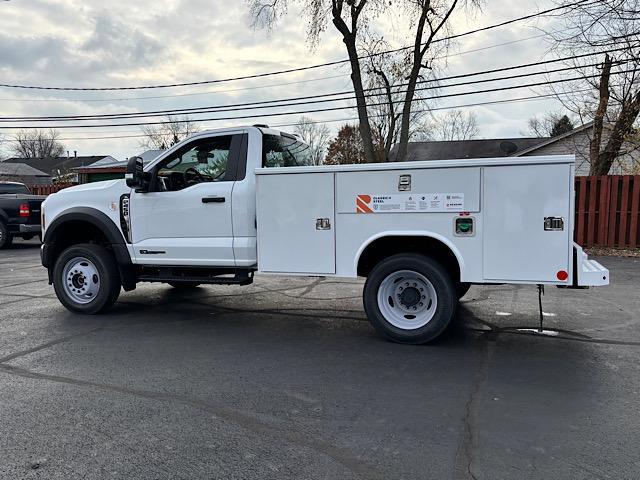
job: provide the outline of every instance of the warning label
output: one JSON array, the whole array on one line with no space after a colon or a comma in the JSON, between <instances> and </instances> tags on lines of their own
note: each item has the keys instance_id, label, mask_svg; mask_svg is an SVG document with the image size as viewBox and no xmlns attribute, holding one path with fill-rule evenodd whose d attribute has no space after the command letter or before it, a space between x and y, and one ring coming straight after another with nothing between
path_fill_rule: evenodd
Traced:
<instances>
[{"instance_id":1,"label":"warning label","mask_svg":"<svg viewBox=\"0 0 640 480\"><path fill-rule=\"evenodd\" d=\"M464 193L430 193L428 194L401 194L379 195L359 194L356 198L356 213L362 213L408 212L439 212L464 211Z\"/></svg>"}]
</instances>

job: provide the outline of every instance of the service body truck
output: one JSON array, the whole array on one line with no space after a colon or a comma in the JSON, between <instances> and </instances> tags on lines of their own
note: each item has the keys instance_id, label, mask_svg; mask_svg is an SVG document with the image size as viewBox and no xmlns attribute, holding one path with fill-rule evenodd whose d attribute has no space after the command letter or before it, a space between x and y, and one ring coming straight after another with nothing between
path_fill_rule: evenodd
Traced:
<instances>
[{"instance_id":1,"label":"service body truck","mask_svg":"<svg viewBox=\"0 0 640 480\"><path fill-rule=\"evenodd\" d=\"M363 295L365 312L376 330L391 340L408 343L424 343L439 336L454 317L458 300L472 284L522 284L582 287L608 284L610 274L572 241L574 212L574 157L564 156L474 159L357 165L309 166L308 146L294 136L262 126L205 131L184 140L145 166L138 157L129 160L127 178L72 187L50 196L43 204L43 233L42 262L62 304L73 312L95 314L114 304L121 290L133 290L138 282L165 282L177 288L190 288L202 284L250 284L255 272L283 275L366 277Z\"/></svg>"}]
</instances>

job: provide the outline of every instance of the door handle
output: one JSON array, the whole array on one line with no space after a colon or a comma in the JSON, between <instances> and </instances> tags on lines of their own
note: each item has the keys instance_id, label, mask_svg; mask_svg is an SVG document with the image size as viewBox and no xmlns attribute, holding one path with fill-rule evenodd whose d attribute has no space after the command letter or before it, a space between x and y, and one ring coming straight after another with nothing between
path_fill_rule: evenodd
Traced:
<instances>
[{"instance_id":1,"label":"door handle","mask_svg":"<svg viewBox=\"0 0 640 480\"><path fill-rule=\"evenodd\" d=\"M227 200L226 199L225 197L217 196L210 196L206 197L202 197L202 203L223 203Z\"/></svg>"}]
</instances>

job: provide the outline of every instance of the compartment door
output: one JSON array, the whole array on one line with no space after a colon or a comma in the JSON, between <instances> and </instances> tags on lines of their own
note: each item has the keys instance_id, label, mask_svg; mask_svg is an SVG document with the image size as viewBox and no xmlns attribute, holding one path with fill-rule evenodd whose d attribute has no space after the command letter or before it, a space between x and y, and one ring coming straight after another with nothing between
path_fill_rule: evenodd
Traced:
<instances>
[{"instance_id":1,"label":"compartment door","mask_svg":"<svg viewBox=\"0 0 640 480\"><path fill-rule=\"evenodd\" d=\"M572 190L571 185L571 166L566 164L536 165L493 167L484 167L483 198L483 270L485 280L560 283L556 273L562 270L569 272L570 237L573 223L570 216ZM545 227L545 218L562 219L563 229L559 228L559 220Z\"/></svg>"},{"instance_id":2,"label":"compartment door","mask_svg":"<svg viewBox=\"0 0 640 480\"><path fill-rule=\"evenodd\" d=\"M258 269L263 272L290 273L335 274L335 240L334 173L302 173L296 174L257 175L257 209Z\"/></svg>"}]
</instances>

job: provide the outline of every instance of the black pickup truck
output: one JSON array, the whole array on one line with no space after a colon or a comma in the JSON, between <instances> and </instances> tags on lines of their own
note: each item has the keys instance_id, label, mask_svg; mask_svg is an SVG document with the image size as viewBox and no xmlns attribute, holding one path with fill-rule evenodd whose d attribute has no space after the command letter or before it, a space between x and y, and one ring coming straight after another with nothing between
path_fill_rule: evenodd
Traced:
<instances>
[{"instance_id":1,"label":"black pickup truck","mask_svg":"<svg viewBox=\"0 0 640 480\"><path fill-rule=\"evenodd\" d=\"M21 183L11 182L0 182L0 249L10 247L14 237L21 237L27 241L37 235L41 235L40 215L42 202L47 197L32 195L27 186Z\"/></svg>"}]
</instances>

